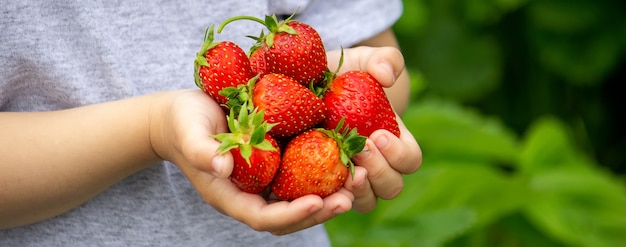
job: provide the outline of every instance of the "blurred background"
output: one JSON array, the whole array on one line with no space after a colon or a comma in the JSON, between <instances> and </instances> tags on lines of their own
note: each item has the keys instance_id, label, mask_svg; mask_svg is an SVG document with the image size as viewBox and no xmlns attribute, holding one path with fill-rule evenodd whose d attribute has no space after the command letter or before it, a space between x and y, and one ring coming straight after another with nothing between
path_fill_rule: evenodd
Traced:
<instances>
[{"instance_id":1,"label":"blurred background","mask_svg":"<svg viewBox=\"0 0 626 247\"><path fill-rule=\"evenodd\" d=\"M396 200L381 201L373 212L366 214L351 212L333 219L326 225L335 246L531 246L589 246L597 247L626 246L626 173L625 92L623 84L626 80L626 1L617 0L404 0L405 12L395 27L412 81L412 103L402 118L421 145L424 156L423 165L417 173L405 177L405 190Z\"/></svg>"}]
</instances>

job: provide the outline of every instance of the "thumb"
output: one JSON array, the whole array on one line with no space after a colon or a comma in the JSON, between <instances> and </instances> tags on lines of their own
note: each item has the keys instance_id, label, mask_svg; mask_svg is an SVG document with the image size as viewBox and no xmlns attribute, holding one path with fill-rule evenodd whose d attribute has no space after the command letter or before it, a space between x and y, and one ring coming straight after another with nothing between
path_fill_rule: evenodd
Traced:
<instances>
[{"instance_id":1,"label":"thumb","mask_svg":"<svg viewBox=\"0 0 626 247\"><path fill-rule=\"evenodd\" d=\"M225 178L229 177L232 172L233 168L233 160L232 156L229 151L227 153L220 155L218 154L214 156L211 162L211 167L208 171L216 177Z\"/></svg>"},{"instance_id":2,"label":"thumb","mask_svg":"<svg viewBox=\"0 0 626 247\"><path fill-rule=\"evenodd\" d=\"M154 133L160 133L159 137L155 138L161 150L162 158L171 161L188 172L192 171L210 174L219 177L229 177L233 167L233 158L229 151L221 155L217 150L221 143L212 136L218 133L226 133L228 129L223 110L217 103L200 90L187 90L179 93L170 102L159 121L153 121L159 123L165 127L155 127Z\"/></svg>"},{"instance_id":3,"label":"thumb","mask_svg":"<svg viewBox=\"0 0 626 247\"><path fill-rule=\"evenodd\" d=\"M404 59L403 55L399 49L394 47L376 47L361 46L345 49L344 50L344 58L343 63L339 69L338 75L351 70L357 70L369 72L383 87L391 87L403 71L404 69ZM339 51L332 51L326 54L328 55L328 68L333 72L339 66L338 62L341 55Z\"/></svg>"},{"instance_id":4,"label":"thumb","mask_svg":"<svg viewBox=\"0 0 626 247\"><path fill-rule=\"evenodd\" d=\"M198 170L204 172L209 173L217 177L224 178L228 177L232 173L233 165L233 158L230 152L220 153L218 149L220 142L209 136L207 137L199 138L196 140L189 141L189 145L193 145L194 147L190 149L188 153L184 152L187 159L192 166Z\"/></svg>"},{"instance_id":5,"label":"thumb","mask_svg":"<svg viewBox=\"0 0 626 247\"><path fill-rule=\"evenodd\" d=\"M404 70L404 59L402 53L397 48L391 47L380 47L376 48L369 48L371 49L365 59L361 59L361 68L368 72L384 87L390 87L394 84L396 80Z\"/></svg>"},{"instance_id":6,"label":"thumb","mask_svg":"<svg viewBox=\"0 0 626 247\"><path fill-rule=\"evenodd\" d=\"M189 124L180 132L183 132L179 148L180 152L183 156L181 160L188 165L201 172L212 174L217 177L226 178L232 173L233 165L233 158L230 152L221 153L218 149L220 142L211 136L215 133L220 133L225 132L225 128L220 124L213 123L212 121L206 121L209 123L197 124Z\"/></svg>"}]
</instances>

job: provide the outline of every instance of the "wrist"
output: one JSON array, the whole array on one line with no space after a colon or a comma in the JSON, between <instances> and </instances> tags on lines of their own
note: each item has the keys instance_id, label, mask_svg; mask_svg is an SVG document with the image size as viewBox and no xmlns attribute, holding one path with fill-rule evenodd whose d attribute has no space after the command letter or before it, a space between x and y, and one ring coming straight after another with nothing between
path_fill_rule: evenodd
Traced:
<instances>
[{"instance_id":1,"label":"wrist","mask_svg":"<svg viewBox=\"0 0 626 247\"><path fill-rule=\"evenodd\" d=\"M173 149L172 142L168 140L168 136L167 133L169 128L168 116L171 116L172 112L171 106L176 96L176 92L162 92L149 95L150 101L147 130L149 139L149 143L155 159L160 161L165 160L172 161L171 149Z\"/></svg>"}]
</instances>

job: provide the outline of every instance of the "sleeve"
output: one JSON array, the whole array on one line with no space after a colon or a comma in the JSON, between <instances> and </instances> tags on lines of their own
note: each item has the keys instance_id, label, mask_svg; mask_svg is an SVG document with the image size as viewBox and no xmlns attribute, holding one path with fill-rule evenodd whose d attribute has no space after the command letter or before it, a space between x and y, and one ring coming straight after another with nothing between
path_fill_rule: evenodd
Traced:
<instances>
[{"instance_id":1,"label":"sleeve","mask_svg":"<svg viewBox=\"0 0 626 247\"><path fill-rule=\"evenodd\" d=\"M310 25L318 31L324 42L325 48L329 50L339 49L341 47L349 47L359 42L367 39L379 33L392 26L400 17L403 11L402 0L360 0L356 1L334 0L312 0L307 3L300 6L296 19ZM282 8L283 11L291 8Z\"/></svg>"}]
</instances>

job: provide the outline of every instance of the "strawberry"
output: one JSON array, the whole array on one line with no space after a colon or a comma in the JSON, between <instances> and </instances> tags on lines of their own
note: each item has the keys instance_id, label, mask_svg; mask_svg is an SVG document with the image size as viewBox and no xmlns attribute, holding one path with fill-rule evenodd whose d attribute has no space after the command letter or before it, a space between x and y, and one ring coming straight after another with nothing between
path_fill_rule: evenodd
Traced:
<instances>
[{"instance_id":1,"label":"strawberry","mask_svg":"<svg viewBox=\"0 0 626 247\"><path fill-rule=\"evenodd\" d=\"M238 16L228 19L221 24L218 33L222 30L225 25L233 21L243 19L252 20L261 23L268 29L269 33L265 35L262 33L260 37L256 38L257 42L252 48L250 56L259 59L265 59L265 63L253 63L253 66L258 65L263 65L267 67L253 68L255 72L263 74L265 72L279 73L291 77L303 85L307 86L312 83L317 83L323 79L327 64L327 60L324 46L321 38L318 32L308 24L293 20L292 19L295 14L286 19L279 22L275 15L265 17L265 20L250 16Z\"/></svg>"},{"instance_id":2,"label":"strawberry","mask_svg":"<svg viewBox=\"0 0 626 247\"><path fill-rule=\"evenodd\" d=\"M227 103L227 98L218 94L223 88L247 83L254 75L251 68L248 57L241 47L231 41L214 42L213 26L210 26L205 33L205 40L194 62L194 77L196 85L220 104Z\"/></svg>"},{"instance_id":3,"label":"strawberry","mask_svg":"<svg viewBox=\"0 0 626 247\"><path fill-rule=\"evenodd\" d=\"M327 106L326 117L323 122L324 128L334 128L342 117L345 117L346 125L352 128L357 128L359 134L366 136L379 129L385 129L397 136L401 136L395 113L382 87L379 83L373 76L366 72L354 70L344 73L333 80L323 98L324 103Z\"/></svg>"},{"instance_id":4,"label":"strawberry","mask_svg":"<svg viewBox=\"0 0 626 247\"><path fill-rule=\"evenodd\" d=\"M325 117L324 113L326 108L321 99L314 94L314 93L291 78L285 75L272 73L264 76L257 82L252 95L253 105L266 111L265 118L269 123L278 123L277 127L269 131L270 134L282 137L290 136L301 132L321 122Z\"/></svg>"},{"instance_id":5,"label":"strawberry","mask_svg":"<svg viewBox=\"0 0 626 247\"><path fill-rule=\"evenodd\" d=\"M230 151L233 156L234 162L233 170L229 178L235 185L245 192L257 194L263 191L272 181L279 167L281 153L276 140L266 132L274 126L263 121L263 111L254 110L249 114L247 107L241 107L237 119L234 118L234 111L230 111L230 114L227 119L230 132L219 134L212 136L221 142L218 151L222 154Z\"/></svg>"},{"instance_id":6,"label":"strawberry","mask_svg":"<svg viewBox=\"0 0 626 247\"><path fill-rule=\"evenodd\" d=\"M321 128L312 128L294 137L287 145L284 151L280 166L274 181L271 186L272 191L279 199L290 201L305 195L312 194L317 195L323 198L337 191L343 186L349 175L354 173L354 165L350 159L357 153L363 150L366 138L357 134L354 129L348 132L346 128L342 134L338 132L340 128L329 130Z\"/></svg>"},{"instance_id":7,"label":"strawberry","mask_svg":"<svg viewBox=\"0 0 626 247\"><path fill-rule=\"evenodd\" d=\"M392 108L391 104L379 82L368 72L353 70L337 76L336 75L339 68L334 72L327 72L326 79L326 84L321 89L317 88L315 89L318 94L322 94L324 103L327 107L326 116L322 123L323 127L328 129L332 129L336 127L341 119L345 117L346 126L352 128L356 128L359 134L364 136L368 136L373 132L379 129L385 129L399 137L400 133L399 127L394 110ZM339 63L341 67L343 56Z\"/></svg>"},{"instance_id":8,"label":"strawberry","mask_svg":"<svg viewBox=\"0 0 626 247\"><path fill-rule=\"evenodd\" d=\"M258 49L250 55L249 59L251 68L253 72L261 77L266 74L271 73L267 65L267 61L265 55L265 49Z\"/></svg>"},{"instance_id":9,"label":"strawberry","mask_svg":"<svg viewBox=\"0 0 626 247\"><path fill-rule=\"evenodd\" d=\"M227 88L221 93L231 99L227 104L231 109L235 109L243 104L247 104L265 112L265 120L269 123L278 124L268 132L274 137L287 137L292 136L310 128L324 120L326 108L322 100L318 97L310 90L289 77L281 74L270 73L262 77L256 82L253 78L248 85L241 85L238 89L231 88Z\"/></svg>"}]
</instances>

